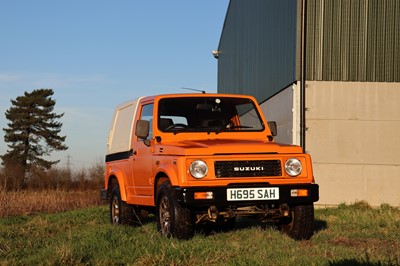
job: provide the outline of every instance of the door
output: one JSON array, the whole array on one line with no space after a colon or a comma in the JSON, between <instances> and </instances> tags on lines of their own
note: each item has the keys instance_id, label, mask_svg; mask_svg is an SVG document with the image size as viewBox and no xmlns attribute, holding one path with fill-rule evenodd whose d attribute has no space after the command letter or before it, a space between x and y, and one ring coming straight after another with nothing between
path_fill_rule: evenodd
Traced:
<instances>
[{"instance_id":1,"label":"door","mask_svg":"<svg viewBox=\"0 0 400 266\"><path fill-rule=\"evenodd\" d=\"M132 172L135 194L135 203L142 205L148 205L153 202L153 178L154 180L153 171L153 153L150 146L140 139L135 136L133 146L133 163ZM152 126L153 118L153 103L149 104L143 105L140 113L140 119L150 121L150 126L149 135L147 139L150 140L153 138Z\"/></svg>"}]
</instances>

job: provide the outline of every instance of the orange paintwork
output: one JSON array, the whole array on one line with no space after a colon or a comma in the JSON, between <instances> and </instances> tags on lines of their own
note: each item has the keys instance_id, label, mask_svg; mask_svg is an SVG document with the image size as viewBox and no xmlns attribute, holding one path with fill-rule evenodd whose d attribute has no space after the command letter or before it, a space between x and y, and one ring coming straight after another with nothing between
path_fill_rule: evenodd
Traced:
<instances>
[{"instance_id":1,"label":"orange paintwork","mask_svg":"<svg viewBox=\"0 0 400 266\"><path fill-rule=\"evenodd\" d=\"M258 105L256 104L257 111L261 115L262 121L265 126L264 130L256 132L250 131L209 133L205 132L184 132L176 134L159 130L157 124L158 103L161 99L179 97L228 97L247 98L256 103L255 99L251 96L220 94L171 94L141 98L139 102L139 107L134 120L137 121L141 117L140 106L147 104L154 104L152 125L153 135L162 140L150 139L148 147L144 142L133 135L130 146L134 154L122 160L114 160L106 163L105 188L109 187L109 179L116 177L120 186L121 198L129 204L151 206L155 206L156 180L161 177L169 179L172 186L187 187L220 187L235 183L256 183L267 182L272 185L287 184L310 184L314 182L311 159L308 154L304 154L299 146L279 144L267 139L271 133ZM267 177L225 178L216 178L214 164L215 160L220 161L249 160L280 160L282 167L282 176ZM191 162L202 159L209 166L208 173L202 180L192 177L188 170ZM284 167L285 161L290 158L296 158L301 161L303 169L300 175L296 177L291 177L285 173ZM236 116L232 121L235 125L239 125L239 120Z\"/></svg>"}]
</instances>

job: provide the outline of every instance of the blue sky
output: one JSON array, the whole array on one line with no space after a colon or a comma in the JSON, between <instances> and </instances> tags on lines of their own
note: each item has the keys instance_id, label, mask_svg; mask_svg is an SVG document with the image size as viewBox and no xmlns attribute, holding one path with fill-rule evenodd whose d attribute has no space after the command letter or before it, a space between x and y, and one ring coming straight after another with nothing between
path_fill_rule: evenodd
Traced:
<instances>
[{"instance_id":1,"label":"blue sky","mask_svg":"<svg viewBox=\"0 0 400 266\"><path fill-rule=\"evenodd\" d=\"M7 124L4 113L11 105L10 101L26 91L42 88L52 88L55 92L53 97L56 101L55 113L66 113L61 120L63 124L62 134L67 136L68 151L52 153L52 159L61 159L59 167L66 167L67 155L71 156L70 160L74 169L89 167L99 161L104 159L107 137L114 109L117 104L142 95L183 92L182 87L196 88L216 93L217 83L217 62L210 52L217 48L229 0L203 0L199 1L181 0L162 1L150 0L143 1L129 0L70 0L66 1L44 0L29 1L13 0L2 0L0 4L0 128L5 128ZM0 135L0 154L4 154L7 149L2 129Z\"/></svg>"}]
</instances>

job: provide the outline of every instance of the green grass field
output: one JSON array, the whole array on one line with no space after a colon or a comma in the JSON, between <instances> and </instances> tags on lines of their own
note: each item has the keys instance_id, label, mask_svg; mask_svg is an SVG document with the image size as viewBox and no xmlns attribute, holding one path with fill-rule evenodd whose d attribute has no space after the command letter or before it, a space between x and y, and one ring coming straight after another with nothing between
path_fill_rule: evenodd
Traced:
<instances>
[{"instance_id":1,"label":"green grass field","mask_svg":"<svg viewBox=\"0 0 400 266\"><path fill-rule=\"evenodd\" d=\"M154 219L141 226L110 226L108 218L108 208L104 206L52 214L40 214L29 216L6 217L0 219L0 265L400 265L400 210L385 205L375 210L364 204L360 203L350 206L342 205L336 208L316 209L315 233L310 241L295 241L268 226L264 226L252 220L240 219L232 232L209 232L199 231L192 240L184 241L163 238L157 233Z\"/></svg>"}]
</instances>

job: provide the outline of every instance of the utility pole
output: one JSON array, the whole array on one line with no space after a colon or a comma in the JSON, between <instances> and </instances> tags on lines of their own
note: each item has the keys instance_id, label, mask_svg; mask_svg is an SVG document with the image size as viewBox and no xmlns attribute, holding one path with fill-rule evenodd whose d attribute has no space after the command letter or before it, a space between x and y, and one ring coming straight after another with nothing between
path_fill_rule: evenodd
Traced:
<instances>
[{"instance_id":1,"label":"utility pole","mask_svg":"<svg viewBox=\"0 0 400 266\"><path fill-rule=\"evenodd\" d=\"M72 163L71 160L72 156L68 154L66 157L67 157L67 164L66 162L67 168L67 172L69 177L71 177L71 167Z\"/></svg>"}]
</instances>

